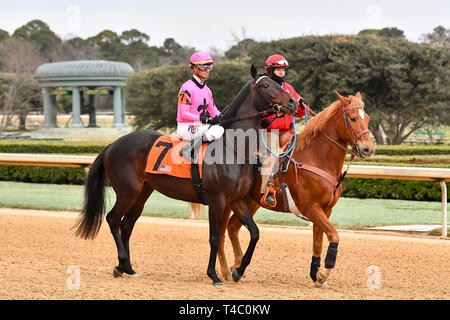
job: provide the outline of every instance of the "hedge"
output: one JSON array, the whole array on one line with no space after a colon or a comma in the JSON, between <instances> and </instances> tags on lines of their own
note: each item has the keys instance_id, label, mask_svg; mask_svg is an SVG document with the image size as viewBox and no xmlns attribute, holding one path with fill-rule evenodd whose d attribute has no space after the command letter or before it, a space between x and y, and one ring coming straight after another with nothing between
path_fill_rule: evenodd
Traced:
<instances>
[{"instance_id":1,"label":"hedge","mask_svg":"<svg viewBox=\"0 0 450 320\"><path fill-rule=\"evenodd\" d=\"M7 181L25 182L34 183L68 184L83 184L85 175L85 172L83 168L64 167L30 166L1 165L0 166L0 180Z\"/></svg>"},{"instance_id":2,"label":"hedge","mask_svg":"<svg viewBox=\"0 0 450 320\"><path fill-rule=\"evenodd\" d=\"M376 149L375 154L378 155L393 155L391 156L398 155L446 155L450 154L450 145L446 144L447 145L412 145L414 146L406 145L398 145L394 146L390 145L376 145L375 148Z\"/></svg>"},{"instance_id":3,"label":"hedge","mask_svg":"<svg viewBox=\"0 0 450 320\"><path fill-rule=\"evenodd\" d=\"M23 140L0 140L0 153L48 153L75 154L98 154L109 144L105 142L79 142L57 141ZM388 155L392 156L399 155L450 155L450 145L438 145L416 146L400 145L396 146L384 145L376 145L376 155Z\"/></svg>"},{"instance_id":4,"label":"hedge","mask_svg":"<svg viewBox=\"0 0 450 320\"><path fill-rule=\"evenodd\" d=\"M56 141L27 140L26 140L0 140L0 153L26 153L57 154L98 154L108 145L104 142L78 142Z\"/></svg>"},{"instance_id":5,"label":"hedge","mask_svg":"<svg viewBox=\"0 0 450 320\"><path fill-rule=\"evenodd\" d=\"M361 198L395 199L402 200L435 201L441 201L442 195L439 182L427 181L404 180L382 179L358 178L346 178L343 183L343 191L342 196L346 197ZM450 183L446 183L447 189L450 187ZM447 200L450 200L450 193L448 193Z\"/></svg>"}]
</instances>

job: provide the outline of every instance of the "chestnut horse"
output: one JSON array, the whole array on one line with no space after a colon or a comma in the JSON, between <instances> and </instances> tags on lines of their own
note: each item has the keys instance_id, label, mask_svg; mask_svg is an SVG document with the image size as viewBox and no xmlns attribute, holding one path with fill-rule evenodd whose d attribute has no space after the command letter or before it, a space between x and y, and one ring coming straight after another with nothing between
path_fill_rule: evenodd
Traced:
<instances>
[{"instance_id":1,"label":"chestnut horse","mask_svg":"<svg viewBox=\"0 0 450 320\"><path fill-rule=\"evenodd\" d=\"M337 203L342 191L342 185L338 183L345 162L348 145L352 146L352 154L363 158L371 156L375 150L368 128L369 118L364 109L364 105L360 92L354 96L344 97L338 94L339 99L310 120L301 133L297 135L297 144L293 151L287 172L282 174L283 180L288 187L296 208L290 211L285 207L279 188L276 194L277 206L271 210L275 211L300 213L313 223L313 249L310 276L316 287L323 287L332 269L335 265L339 240L338 232L329 221L333 206ZM235 259L234 266L240 266L243 257L238 235L242 223L237 215L232 215L229 221L228 232L233 248ZM233 269L232 275L228 267L224 252L224 243L226 226L222 226L221 235L221 244L218 255L221 266L221 272L225 279L229 279L231 275L234 281L239 281L241 274L238 269ZM248 205L253 216L260 207L260 175L255 175L255 180ZM323 232L328 237L329 245L325 260L325 269L320 268L320 263L322 248Z\"/></svg>"},{"instance_id":2,"label":"chestnut horse","mask_svg":"<svg viewBox=\"0 0 450 320\"><path fill-rule=\"evenodd\" d=\"M85 200L83 208L76 224L76 234L84 238L94 238L99 230L105 210L105 186L108 180L116 195L116 203L106 217L117 248L119 265L115 267L113 273L115 277L125 274L136 277L136 273L131 267L129 241L135 223L141 214L146 201L154 190L172 198L197 203L201 202L190 179L180 178L162 174L152 174L145 172L147 156L154 143L162 135L155 131L146 130L131 133L121 137L103 150L97 157L87 175L85 183ZM238 269L241 275L249 264L259 236L259 231L247 205L254 173L252 165L247 160L246 163L225 164L221 163L203 164L203 197L209 208L210 244L210 254L207 274L212 280L214 285L223 284L215 272L216 259L220 243L220 230L228 222L230 210L234 211L235 216L248 227L252 239ZM223 121L227 123L226 129L258 130L264 113L276 107L276 111L292 114L296 111L297 101L288 93L281 89L279 85L266 76L258 77L256 68L252 65L251 72L253 79L244 86L223 114ZM206 147L221 146L225 149L224 136Z\"/></svg>"}]
</instances>

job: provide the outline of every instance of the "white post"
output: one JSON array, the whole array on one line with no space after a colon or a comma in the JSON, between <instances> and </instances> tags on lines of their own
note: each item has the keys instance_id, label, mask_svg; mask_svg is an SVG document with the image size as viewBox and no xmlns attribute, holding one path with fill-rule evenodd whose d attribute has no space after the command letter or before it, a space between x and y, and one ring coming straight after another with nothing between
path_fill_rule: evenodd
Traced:
<instances>
[{"instance_id":1,"label":"white post","mask_svg":"<svg viewBox=\"0 0 450 320\"><path fill-rule=\"evenodd\" d=\"M447 190L445 180L441 180L443 181L440 181L442 197L442 237L447 237Z\"/></svg>"}]
</instances>

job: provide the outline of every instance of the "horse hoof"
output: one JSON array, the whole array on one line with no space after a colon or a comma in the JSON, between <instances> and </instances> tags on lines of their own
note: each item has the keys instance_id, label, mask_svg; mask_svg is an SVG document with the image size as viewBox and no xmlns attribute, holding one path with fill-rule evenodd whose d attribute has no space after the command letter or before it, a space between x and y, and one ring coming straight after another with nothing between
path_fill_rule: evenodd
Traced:
<instances>
[{"instance_id":1,"label":"horse hoof","mask_svg":"<svg viewBox=\"0 0 450 320\"><path fill-rule=\"evenodd\" d=\"M123 272L119 271L119 270L116 266L113 270L113 274L114 278L117 278L122 276L123 274Z\"/></svg>"},{"instance_id":2,"label":"horse hoof","mask_svg":"<svg viewBox=\"0 0 450 320\"><path fill-rule=\"evenodd\" d=\"M233 269L232 273L232 277L235 282L237 282L241 279L242 275L239 275L237 271L237 269Z\"/></svg>"},{"instance_id":3,"label":"horse hoof","mask_svg":"<svg viewBox=\"0 0 450 320\"><path fill-rule=\"evenodd\" d=\"M321 289L323 289L327 287L327 283L326 282L322 283L319 283L317 280L314 284L315 287Z\"/></svg>"},{"instance_id":4,"label":"horse hoof","mask_svg":"<svg viewBox=\"0 0 450 320\"><path fill-rule=\"evenodd\" d=\"M222 277L223 277L225 281L229 281L231 278L231 272L226 272L228 273L222 272Z\"/></svg>"},{"instance_id":5,"label":"horse hoof","mask_svg":"<svg viewBox=\"0 0 450 320\"><path fill-rule=\"evenodd\" d=\"M219 280L219 281L214 282L213 285L214 286L222 286L223 284L223 282Z\"/></svg>"},{"instance_id":6,"label":"horse hoof","mask_svg":"<svg viewBox=\"0 0 450 320\"><path fill-rule=\"evenodd\" d=\"M135 272L130 274L126 273L126 274L128 277L133 278L141 276L137 273Z\"/></svg>"}]
</instances>

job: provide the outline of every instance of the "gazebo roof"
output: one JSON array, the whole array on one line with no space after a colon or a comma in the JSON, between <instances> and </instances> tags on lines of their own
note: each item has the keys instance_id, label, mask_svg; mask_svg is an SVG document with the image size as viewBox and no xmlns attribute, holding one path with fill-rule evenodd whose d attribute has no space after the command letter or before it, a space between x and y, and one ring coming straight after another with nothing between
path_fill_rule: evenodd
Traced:
<instances>
[{"instance_id":1,"label":"gazebo roof","mask_svg":"<svg viewBox=\"0 0 450 320\"><path fill-rule=\"evenodd\" d=\"M101 60L80 60L78 61L69 61L49 63L43 64L36 69L34 77L38 82L40 87L59 86L72 86L95 85L99 86L118 85L124 85L125 78L133 74L134 70L130 65L124 62L120 62Z\"/></svg>"}]
</instances>

